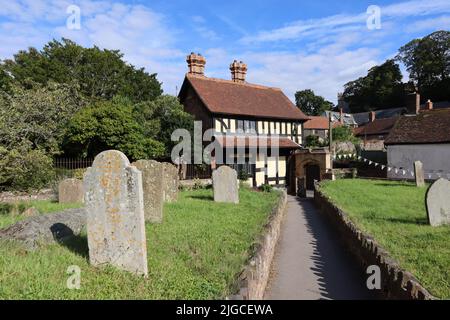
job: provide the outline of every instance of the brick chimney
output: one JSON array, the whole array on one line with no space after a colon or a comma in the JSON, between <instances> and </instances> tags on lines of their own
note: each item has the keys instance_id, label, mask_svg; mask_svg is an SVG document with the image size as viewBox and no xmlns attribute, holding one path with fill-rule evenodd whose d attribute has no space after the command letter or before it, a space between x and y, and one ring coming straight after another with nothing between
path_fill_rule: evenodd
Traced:
<instances>
[{"instance_id":1,"label":"brick chimney","mask_svg":"<svg viewBox=\"0 0 450 320\"><path fill-rule=\"evenodd\" d=\"M407 99L406 103L407 111L409 114L418 114L420 110L420 95L416 89L414 92L410 93L408 93L406 99Z\"/></svg>"},{"instance_id":2,"label":"brick chimney","mask_svg":"<svg viewBox=\"0 0 450 320\"><path fill-rule=\"evenodd\" d=\"M204 72L206 61L206 60L200 53L196 54L192 52L191 54L187 56L186 61L188 64L189 71L188 73L190 74L204 76Z\"/></svg>"},{"instance_id":3,"label":"brick chimney","mask_svg":"<svg viewBox=\"0 0 450 320\"><path fill-rule=\"evenodd\" d=\"M369 114L369 122L374 122L376 118L376 113L373 111L372 110Z\"/></svg>"},{"instance_id":4,"label":"brick chimney","mask_svg":"<svg viewBox=\"0 0 450 320\"><path fill-rule=\"evenodd\" d=\"M245 81L247 70L247 65L242 62L243 61L237 62L239 61L235 60L230 65L231 76L233 81L236 82L240 83L244 83Z\"/></svg>"},{"instance_id":5,"label":"brick chimney","mask_svg":"<svg viewBox=\"0 0 450 320\"><path fill-rule=\"evenodd\" d=\"M433 110L433 104L431 100L428 100L425 105L425 110Z\"/></svg>"},{"instance_id":6,"label":"brick chimney","mask_svg":"<svg viewBox=\"0 0 450 320\"><path fill-rule=\"evenodd\" d=\"M344 123L344 119L343 108L341 108L339 109L340 115L340 124L343 125Z\"/></svg>"}]
</instances>

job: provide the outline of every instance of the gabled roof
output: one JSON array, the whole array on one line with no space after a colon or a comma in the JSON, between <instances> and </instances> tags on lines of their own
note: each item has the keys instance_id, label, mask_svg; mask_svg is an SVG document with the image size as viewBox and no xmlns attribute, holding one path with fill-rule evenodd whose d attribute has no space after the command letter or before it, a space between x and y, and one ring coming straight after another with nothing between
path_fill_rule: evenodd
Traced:
<instances>
[{"instance_id":1,"label":"gabled roof","mask_svg":"<svg viewBox=\"0 0 450 320\"><path fill-rule=\"evenodd\" d=\"M446 143L450 143L450 109L439 109L437 110L422 111L417 115L407 115L400 117L389 135L385 141L385 145L406 144L423 144Z\"/></svg>"},{"instance_id":2,"label":"gabled roof","mask_svg":"<svg viewBox=\"0 0 450 320\"><path fill-rule=\"evenodd\" d=\"M329 128L329 120L327 117L321 116L309 116L310 120L306 121L304 125L304 129L311 129L324 130L328 130Z\"/></svg>"},{"instance_id":3,"label":"gabled roof","mask_svg":"<svg viewBox=\"0 0 450 320\"><path fill-rule=\"evenodd\" d=\"M216 114L230 115L263 118L271 118L300 121L304 121L309 119L306 115L289 100L280 89L245 83L239 83L228 80L210 78L203 76L196 76L191 74L187 74L180 93L180 98L186 86L190 84L206 107L211 113Z\"/></svg>"},{"instance_id":4,"label":"gabled roof","mask_svg":"<svg viewBox=\"0 0 450 320\"><path fill-rule=\"evenodd\" d=\"M354 129L354 133L356 136L375 135L380 135L389 134L398 119L398 117L393 117L395 118L380 119L376 119L372 122L370 122L363 126Z\"/></svg>"}]
</instances>

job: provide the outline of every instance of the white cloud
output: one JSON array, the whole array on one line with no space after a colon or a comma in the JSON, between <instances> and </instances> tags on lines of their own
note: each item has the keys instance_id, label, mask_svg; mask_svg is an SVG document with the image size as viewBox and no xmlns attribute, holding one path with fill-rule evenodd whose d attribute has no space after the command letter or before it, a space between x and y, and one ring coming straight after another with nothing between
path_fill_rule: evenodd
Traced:
<instances>
[{"instance_id":1,"label":"white cloud","mask_svg":"<svg viewBox=\"0 0 450 320\"><path fill-rule=\"evenodd\" d=\"M62 0L21 0L19 1L9 1L4 5L0 6L0 17L7 21L1 24L0 35L2 42L0 49L0 58L8 58L18 51L33 46L39 49L47 42L54 38L67 37L87 47L96 45L102 48L121 50L126 61L138 67L145 67L147 71L158 74L158 79L164 83L164 88L169 93L175 94L175 87L184 72L184 54L174 46L178 32L175 28L171 27L167 17L142 5L132 5L102 1L75 1L81 10L81 30L70 30L66 28L67 7L74 2Z\"/></svg>"},{"instance_id":2,"label":"white cloud","mask_svg":"<svg viewBox=\"0 0 450 320\"><path fill-rule=\"evenodd\" d=\"M282 27L258 32L257 34L244 36L240 41L247 44L293 40L308 37L315 37L346 32L353 29L354 30L367 31L366 25L366 21L368 17L367 12L357 14L342 14L330 16L318 19L300 20L289 23ZM446 0L420 1L414 0L381 7L381 18L383 23L394 18L402 18L416 16L422 16L450 12L450 1Z\"/></svg>"},{"instance_id":3,"label":"white cloud","mask_svg":"<svg viewBox=\"0 0 450 320\"><path fill-rule=\"evenodd\" d=\"M138 67L145 67L148 72L156 72L167 93L175 94L176 87L180 88L186 69L185 55L190 51L201 52L207 59L206 72L207 76L230 79L229 64L235 59L245 61L249 67L247 78L249 82L279 87L292 99L295 91L310 88L331 101L336 102L336 96L344 84L366 74L368 69L394 54L397 48L391 48L391 38L409 32L418 32L434 29L450 28L450 0L409 1L381 7L382 29L370 31L366 26L367 14L339 14L318 19L294 21L273 29L250 34L241 26L222 14L216 14L217 20L227 26L232 35L219 35L211 28L209 18L199 15L185 19L183 23L192 37L201 36L203 45L192 47L195 40L185 39L187 34L177 28L171 17L155 11L147 5L129 4L99 0L0 0L0 38L2 42L0 49L0 59L10 57L19 50L32 46L40 48L52 38L67 37L85 46L96 45L103 48L120 49L124 54L125 60ZM66 25L66 7L73 3L81 7L81 30L67 30ZM230 46L216 45L221 36L226 36Z\"/></svg>"},{"instance_id":4,"label":"white cloud","mask_svg":"<svg viewBox=\"0 0 450 320\"><path fill-rule=\"evenodd\" d=\"M437 30L450 30L450 15L445 15L441 16L427 19L425 19L413 22L406 28L406 31L411 33L424 31L432 29Z\"/></svg>"}]
</instances>

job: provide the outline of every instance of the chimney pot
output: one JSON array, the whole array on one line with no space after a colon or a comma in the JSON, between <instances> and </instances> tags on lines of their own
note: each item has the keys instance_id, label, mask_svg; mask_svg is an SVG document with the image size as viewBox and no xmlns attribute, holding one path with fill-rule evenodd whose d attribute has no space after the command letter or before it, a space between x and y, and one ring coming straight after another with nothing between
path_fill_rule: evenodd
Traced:
<instances>
[{"instance_id":1,"label":"chimney pot","mask_svg":"<svg viewBox=\"0 0 450 320\"><path fill-rule=\"evenodd\" d=\"M191 53L191 54L187 56L186 61L188 64L189 71L188 72L189 74L198 75L204 76L204 72L206 61L206 59L200 54Z\"/></svg>"},{"instance_id":2,"label":"chimney pot","mask_svg":"<svg viewBox=\"0 0 450 320\"><path fill-rule=\"evenodd\" d=\"M235 59L230 65L230 69L231 73L232 81L240 83L244 83L245 81L247 70L247 65L242 62L243 61L239 62Z\"/></svg>"},{"instance_id":3,"label":"chimney pot","mask_svg":"<svg viewBox=\"0 0 450 320\"><path fill-rule=\"evenodd\" d=\"M415 92L409 93L407 96L407 100L406 104L408 112L408 113L413 114L419 114L420 110L420 95L417 90L417 88L414 89L416 89Z\"/></svg>"}]
</instances>

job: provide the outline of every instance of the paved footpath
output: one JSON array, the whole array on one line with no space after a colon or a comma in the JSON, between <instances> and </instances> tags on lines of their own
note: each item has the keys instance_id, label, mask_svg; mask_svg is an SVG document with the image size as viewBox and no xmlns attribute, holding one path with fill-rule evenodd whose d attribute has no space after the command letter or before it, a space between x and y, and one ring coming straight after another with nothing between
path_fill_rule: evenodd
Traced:
<instances>
[{"instance_id":1,"label":"paved footpath","mask_svg":"<svg viewBox=\"0 0 450 320\"><path fill-rule=\"evenodd\" d=\"M374 299L375 295L366 288L366 278L364 274L341 245L335 232L317 211L311 199L301 199L288 195L288 211L282 226L282 230L273 264L271 277L266 293L265 299L304 299L308 300L323 299Z\"/></svg>"}]
</instances>

